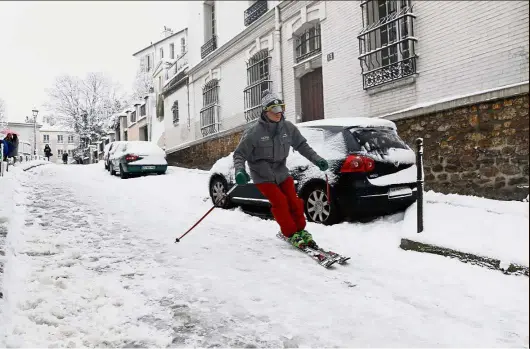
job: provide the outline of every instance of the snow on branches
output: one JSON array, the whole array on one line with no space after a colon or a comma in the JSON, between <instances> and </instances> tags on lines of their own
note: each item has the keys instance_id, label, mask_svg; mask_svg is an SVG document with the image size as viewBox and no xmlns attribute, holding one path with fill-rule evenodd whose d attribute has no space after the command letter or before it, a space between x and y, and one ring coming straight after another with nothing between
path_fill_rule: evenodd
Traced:
<instances>
[{"instance_id":1,"label":"snow on branches","mask_svg":"<svg viewBox=\"0 0 530 349\"><path fill-rule=\"evenodd\" d=\"M80 137L85 146L100 139L105 133L112 115L122 110L126 106L124 96L119 86L111 81L109 78L100 73L89 73L85 79L80 78L68 75L57 77L53 87L47 91L49 96L49 102L46 107L55 114L59 124L72 128Z\"/></svg>"}]
</instances>

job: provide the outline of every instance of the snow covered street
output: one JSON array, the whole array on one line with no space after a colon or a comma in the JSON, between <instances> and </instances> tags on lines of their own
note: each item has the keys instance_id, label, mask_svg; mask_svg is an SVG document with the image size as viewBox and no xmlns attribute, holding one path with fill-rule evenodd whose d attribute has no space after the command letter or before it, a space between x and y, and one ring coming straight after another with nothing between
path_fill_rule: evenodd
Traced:
<instances>
[{"instance_id":1,"label":"snow covered street","mask_svg":"<svg viewBox=\"0 0 530 349\"><path fill-rule=\"evenodd\" d=\"M529 282L526 276L512 276L438 256L399 250L404 214L398 214L365 224L344 223L331 227L309 224L308 229L322 246L352 257L349 264L327 270L275 237L277 223L248 215L238 210L216 210L178 244L173 242L211 207L207 186L208 172L170 167L166 176L151 176L124 180L108 175L102 164L64 166L51 164L17 172L13 213L9 220L3 281L5 298L0 300L0 347L152 347L444 347L529 347Z\"/></svg>"}]
</instances>

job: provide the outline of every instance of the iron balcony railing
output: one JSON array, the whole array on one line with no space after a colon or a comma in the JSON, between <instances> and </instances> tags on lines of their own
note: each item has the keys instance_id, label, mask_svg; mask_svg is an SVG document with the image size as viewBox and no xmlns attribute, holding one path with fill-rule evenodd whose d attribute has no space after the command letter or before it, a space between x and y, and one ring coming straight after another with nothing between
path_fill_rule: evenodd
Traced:
<instances>
[{"instance_id":1,"label":"iron balcony railing","mask_svg":"<svg viewBox=\"0 0 530 349\"><path fill-rule=\"evenodd\" d=\"M268 11L268 2L265 0L259 0L253 3L244 13L244 26L248 26L253 23Z\"/></svg>"},{"instance_id":2,"label":"iron balcony railing","mask_svg":"<svg viewBox=\"0 0 530 349\"><path fill-rule=\"evenodd\" d=\"M203 59L215 50L217 49L217 40L216 36L214 36L204 44L201 48L201 59Z\"/></svg>"},{"instance_id":3,"label":"iron balcony railing","mask_svg":"<svg viewBox=\"0 0 530 349\"><path fill-rule=\"evenodd\" d=\"M364 27L358 36L359 44L359 58L362 70L363 86L365 90L408 77L416 74L416 58L415 47L417 40L414 36L414 22L415 16L412 12L413 8L408 0L400 0L401 7L397 8L387 15L376 17L377 5L373 0L362 1L363 13L363 18L372 18L372 22Z\"/></svg>"}]
</instances>

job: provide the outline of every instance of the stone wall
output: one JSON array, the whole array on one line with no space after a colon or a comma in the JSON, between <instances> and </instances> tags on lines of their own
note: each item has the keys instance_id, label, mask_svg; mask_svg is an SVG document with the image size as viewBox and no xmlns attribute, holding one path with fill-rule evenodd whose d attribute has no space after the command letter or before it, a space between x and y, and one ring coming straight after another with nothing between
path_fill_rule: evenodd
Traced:
<instances>
[{"instance_id":1,"label":"stone wall","mask_svg":"<svg viewBox=\"0 0 530 349\"><path fill-rule=\"evenodd\" d=\"M529 170L529 96L527 94L463 107L413 118L396 121L399 135L413 148L416 137L424 137L425 189L443 193L454 193L479 196L496 199L513 200L520 200L528 196Z\"/></svg>"},{"instance_id":2,"label":"stone wall","mask_svg":"<svg viewBox=\"0 0 530 349\"><path fill-rule=\"evenodd\" d=\"M481 196L494 199L521 200L528 195L529 171L529 135L529 95L518 96L482 103L396 121L399 135L414 149L415 138L424 137L425 189L439 192ZM209 170L218 159L231 153L239 142L243 131L238 131L168 154L168 161L170 165Z\"/></svg>"},{"instance_id":3,"label":"stone wall","mask_svg":"<svg viewBox=\"0 0 530 349\"><path fill-rule=\"evenodd\" d=\"M214 139L208 140L202 143L196 144L169 154L168 153L167 160L169 165L190 168L196 168L204 170L209 170L214 163L219 159L230 154L237 146L244 130L240 130Z\"/></svg>"}]
</instances>

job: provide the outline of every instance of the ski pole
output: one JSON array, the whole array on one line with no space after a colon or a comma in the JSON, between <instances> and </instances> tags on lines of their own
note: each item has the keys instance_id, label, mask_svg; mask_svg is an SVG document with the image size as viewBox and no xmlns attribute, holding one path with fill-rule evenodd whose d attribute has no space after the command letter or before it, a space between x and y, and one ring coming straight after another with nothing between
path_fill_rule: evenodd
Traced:
<instances>
[{"instance_id":1,"label":"ski pole","mask_svg":"<svg viewBox=\"0 0 530 349\"><path fill-rule=\"evenodd\" d=\"M212 211L216 206L218 204L223 200L227 198L228 198L229 194L239 185L236 184L220 199L216 201L214 205L195 223L192 227L181 236L177 238L176 237L175 243L180 242L181 239L190 232Z\"/></svg>"}]
</instances>

